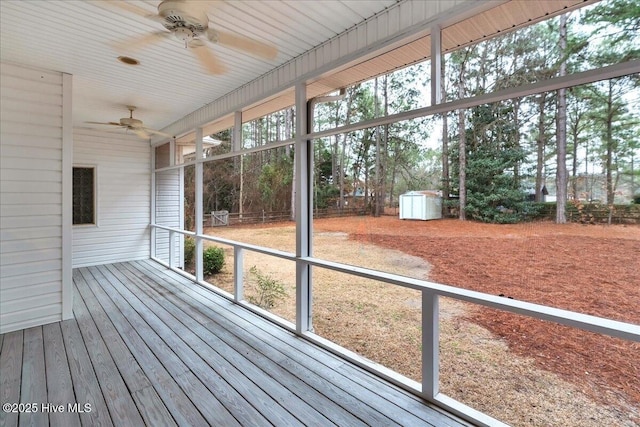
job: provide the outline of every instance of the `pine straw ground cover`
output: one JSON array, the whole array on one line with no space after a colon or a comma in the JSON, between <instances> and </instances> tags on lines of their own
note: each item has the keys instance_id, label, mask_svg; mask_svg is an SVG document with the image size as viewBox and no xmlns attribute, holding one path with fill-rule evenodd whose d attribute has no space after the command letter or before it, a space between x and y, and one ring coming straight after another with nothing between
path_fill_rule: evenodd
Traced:
<instances>
[{"instance_id":1,"label":"pine straw ground cover","mask_svg":"<svg viewBox=\"0 0 640 427\"><path fill-rule=\"evenodd\" d=\"M314 248L316 255L349 264L359 265L498 295L640 324L640 227L537 223L513 225L491 225L453 220L423 221L402 221L394 217L350 217L314 221ZM442 298L441 305L440 391L509 424L521 426L640 426L640 345L552 324ZM314 268L314 332L415 380L420 380L420 296L418 292ZM289 223L276 226L210 229L211 234L294 252L295 228ZM288 320L295 319L295 273L293 263L248 252L244 263L247 271L252 265L286 284L290 298L272 310ZM229 258L225 271L210 281L230 291L231 263ZM247 280L247 294L251 294L251 281Z\"/></svg>"}]
</instances>

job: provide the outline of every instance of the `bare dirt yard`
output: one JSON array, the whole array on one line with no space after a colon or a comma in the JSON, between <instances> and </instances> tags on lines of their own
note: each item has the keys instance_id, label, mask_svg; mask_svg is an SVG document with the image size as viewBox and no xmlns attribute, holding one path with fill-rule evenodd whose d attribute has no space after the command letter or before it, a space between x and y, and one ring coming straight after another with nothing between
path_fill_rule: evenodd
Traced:
<instances>
[{"instance_id":1,"label":"bare dirt yard","mask_svg":"<svg viewBox=\"0 0 640 427\"><path fill-rule=\"evenodd\" d=\"M585 313L640 325L640 226L560 225L544 222L510 225L494 225L454 220L420 221L403 221L395 217L348 217L314 221L314 251L317 256L478 291ZM591 333L469 304L444 299L441 303L441 355L440 384L442 392L512 425L567 426L640 425L640 344ZM420 380L420 295L414 291L321 270L314 273L314 326L317 333L413 379ZM290 251L294 248L295 227L290 223L276 225L211 229L210 234ZM259 265L264 272L286 283L295 283L295 275L291 265L263 256L246 255L245 265ZM295 302L290 297L272 311L290 320L295 316ZM232 270L229 265L214 282L227 290Z\"/></svg>"}]
</instances>

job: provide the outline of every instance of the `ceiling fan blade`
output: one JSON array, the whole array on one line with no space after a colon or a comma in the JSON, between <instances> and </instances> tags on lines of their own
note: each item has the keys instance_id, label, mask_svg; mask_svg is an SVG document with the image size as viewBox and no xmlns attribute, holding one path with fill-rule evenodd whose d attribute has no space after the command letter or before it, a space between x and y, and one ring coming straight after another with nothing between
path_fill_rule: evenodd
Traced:
<instances>
[{"instance_id":1,"label":"ceiling fan blade","mask_svg":"<svg viewBox=\"0 0 640 427\"><path fill-rule=\"evenodd\" d=\"M197 56L199 60L206 69L210 74L222 74L226 71L226 67L220 62L207 46L201 46L189 49Z\"/></svg>"},{"instance_id":2,"label":"ceiling fan blade","mask_svg":"<svg viewBox=\"0 0 640 427\"><path fill-rule=\"evenodd\" d=\"M170 138L174 137L173 136L169 134L159 131L148 128L143 128L144 131L149 134L153 134L162 136Z\"/></svg>"},{"instance_id":3,"label":"ceiling fan blade","mask_svg":"<svg viewBox=\"0 0 640 427\"><path fill-rule=\"evenodd\" d=\"M168 37L172 34L167 31L158 31L151 33L121 41L118 42L113 45L116 49L123 50L129 50L131 51L138 50L151 44L157 42L162 39Z\"/></svg>"},{"instance_id":4,"label":"ceiling fan blade","mask_svg":"<svg viewBox=\"0 0 640 427\"><path fill-rule=\"evenodd\" d=\"M151 135L145 131L147 130L143 128L131 128L132 131L139 137L143 139L150 139L151 137Z\"/></svg>"},{"instance_id":5,"label":"ceiling fan blade","mask_svg":"<svg viewBox=\"0 0 640 427\"><path fill-rule=\"evenodd\" d=\"M150 13L146 10L142 8L136 6L125 1L119 0L107 0L105 3L113 7L116 7L127 12L149 19L158 21L163 19L156 14L158 13Z\"/></svg>"},{"instance_id":6,"label":"ceiling fan blade","mask_svg":"<svg viewBox=\"0 0 640 427\"><path fill-rule=\"evenodd\" d=\"M277 48L273 45L250 38L227 32L210 29L206 32L208 37L211 42L216 43L235 49L242 50L255 56L270 60L275 59L278 53Z\"/></svg>"},{"instance_id":7,"label":"ceiling fan blade","mask_svg":"<svg viewBox=\"0 0 640 427\"><path fill-rule=\"evenodd\" d=\"M206 15L210 8L213 2L209 0L185 0L181 2L180 8L192 16Z\"/></svg>"},{"instance_id":8,"label":"ceiling fan blade","mask_svg":"<svg viewBox=\"0 0 640 427\"><path fill-rule=\"evenodd\" d=\"M91 124L106 125L110 125L121 126L121 124L120 123L112 122L101 122L87 121L84 123Z\"/></svg>"}]
</instances>

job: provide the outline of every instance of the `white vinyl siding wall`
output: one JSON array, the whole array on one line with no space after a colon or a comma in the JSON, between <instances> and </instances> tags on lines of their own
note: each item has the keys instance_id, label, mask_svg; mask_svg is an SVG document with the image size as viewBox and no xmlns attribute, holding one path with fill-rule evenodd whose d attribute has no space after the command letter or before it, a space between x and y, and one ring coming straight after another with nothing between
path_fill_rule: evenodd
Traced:
<instances>
[{"instance_id":1,"label":"white vinyl siding wall","mask_svg":"<svg viewBox=\"0 0 640 427\"><path fill-rule=\"evenodd\" d=\"M182 206L181 201L182 192L180 179L181 175L180 170L169 170L156 173L156 224L174 228L182 228L181 213ZM156 258L168 264L169 264L169 234L168 230L156 229ZM175 253L174 262L176 266L180 265L181 251L179 246L183 239L181 234L176 234L174 239L176 252Z\"/></svg>"},{"instance_id":2,"label":"white vinyl siding wall","mask_svg":"<svg viewBox=\"0 0 640 427\"><path fill-rule=\"evenodd\" d=\"M0 150L0 333L16 330L61 320L63 293L63 222L63 74L54 72L34 70L7 64L0 64Z\"/></svg>"},{"instance_id":3,"label":"white vinyl siding wall","mask_svg":"<svg viewBox=\"0 0 640 427\"><path fill-rule=\"evenodd\" d=\"M78 225L73 227L73 268L77 267L149 258L150 236L149 230L150 214L150 160L149 143L135 136L117 132L75 128L74 133L74 157L73 162L75 166L90 166L96 168L96 213L97 225Z\"/></svg>"}]
</instances>

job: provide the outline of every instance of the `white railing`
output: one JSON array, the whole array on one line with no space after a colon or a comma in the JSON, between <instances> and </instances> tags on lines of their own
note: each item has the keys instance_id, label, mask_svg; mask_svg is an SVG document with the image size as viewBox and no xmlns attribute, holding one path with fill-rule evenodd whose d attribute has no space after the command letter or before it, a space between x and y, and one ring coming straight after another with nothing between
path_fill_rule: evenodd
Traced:
<instances>
[{"instance_id":1,"label":"white railing","mask_svg":"<svg viewBox=\"0 0 640 427\"><path fill-rule=\"evenodd\" d=\"M152 224L151 227L169 231L169 241L176 243L176 233L234 247L234 295L218 289L206 282L194 280L193 276L160 259L154 258L158 262L225 297L305 338L398 385L476 424L489 426L506 425L501 422L454 399L439 392L439 297L447 297L537 319L551 321L563 325L640 343L640 326L604 318L487 294L432 282L311 257L297 257L292 253L235 241ZM246 302L243 297L244 272L243 267L244 254L246 250L285 259L307 266L314 266L402 287L422 291L422 384L414 381L394 371L367 359L307 330L300 331L300 327ZM310 304L304 298L295 304ZM309 312L309 306L302 311ZM178 249L170 250L171 255Z\"/></svg>"}]
</instances>

